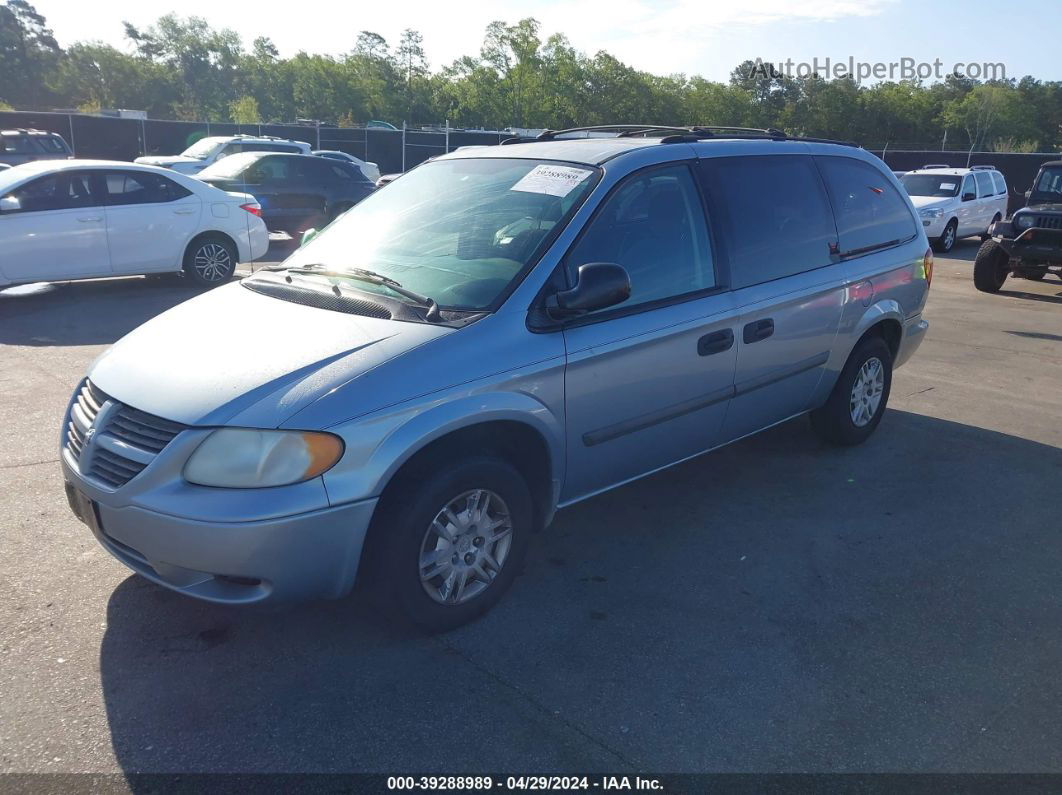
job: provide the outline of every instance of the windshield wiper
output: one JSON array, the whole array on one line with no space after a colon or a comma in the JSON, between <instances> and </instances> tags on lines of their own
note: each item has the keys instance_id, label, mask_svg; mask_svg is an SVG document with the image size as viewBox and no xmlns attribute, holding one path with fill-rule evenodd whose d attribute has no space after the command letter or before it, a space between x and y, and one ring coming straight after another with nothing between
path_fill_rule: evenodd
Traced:
<instances>
[{"instance_id":1,"label":"windshield wiper","mask_svg":"<svg viewBox=\"0 0 1062 795\"><path fill-rule=\"evenodd\" d=\"M429 320L434 321L440 318L438 303L434 299L403 287L399 282L376 272L362 268L332 269L322 264L312 264L306 266L287 268L271 268L267 270L286 270L288 274L306 274L337 278L346 278L387 287L393 292L426 309L425 317ZM290 275L285 278L290 282Z\"/></svg>"}]
</instances>

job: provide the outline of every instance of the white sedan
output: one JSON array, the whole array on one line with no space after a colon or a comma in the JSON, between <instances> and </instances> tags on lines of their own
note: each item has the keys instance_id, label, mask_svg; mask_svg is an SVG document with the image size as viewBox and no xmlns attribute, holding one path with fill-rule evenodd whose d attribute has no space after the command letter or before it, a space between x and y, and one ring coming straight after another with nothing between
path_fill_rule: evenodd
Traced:
<instances>
[{"instance_id":1,"label":"white sedan","mask_svg":"<svg viewBox=\"0 0 1062 795\"><path fill-rule=\"evenodd\" d=\"M83 160L29 162L0 172L0 287L24 283L174 272L181 272L196 285L210 287L232 278L237 262L248 262L265 255L270 241L257 199L246 193L227 193L193 178L166 169L120 162Z\"/></svg>"}]
</instances>

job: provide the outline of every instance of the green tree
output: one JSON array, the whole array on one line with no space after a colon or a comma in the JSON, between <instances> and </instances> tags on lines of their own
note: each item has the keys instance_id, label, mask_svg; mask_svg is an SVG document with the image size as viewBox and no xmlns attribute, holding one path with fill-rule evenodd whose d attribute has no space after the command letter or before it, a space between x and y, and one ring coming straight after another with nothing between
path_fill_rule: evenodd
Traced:
<instances>
[{"instance_id":1,"label":"green tree","mask_svg":"<svg viewBox=\"0 0 1062 795\"><path fill-rule=\"evenodd\" d=\"M45 20L27 0L3 0L0 6L0 98L16 105L38 108L53 97L47 86L47 79L55 69L63 54Z\"/></svg>"},{"instance_id":2,"label":"green tree","mask_svg":"<svg viewBox=\"0 0 1062 795\"><path fill-rule=\"evenodd\" d=\"M258 123L261 118L257 101L253 96L243 96L229 103L229 113L232 121L239 124L251 124Z\"/></svg>"}]
</instances>

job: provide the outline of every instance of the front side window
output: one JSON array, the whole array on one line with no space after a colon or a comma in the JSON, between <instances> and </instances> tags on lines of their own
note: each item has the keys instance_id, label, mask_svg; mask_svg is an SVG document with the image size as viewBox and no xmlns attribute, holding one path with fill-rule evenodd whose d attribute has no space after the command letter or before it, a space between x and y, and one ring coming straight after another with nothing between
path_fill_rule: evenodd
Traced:
<instances>
[{"instance_id":1,"label":"front side window","mask_svg":"<svg viewBox=\"0 0 1062 795\"><path fill-rule=\"evenodd\" d=\"M621 305L627 307L716 287L715 272L701 200L689 167L683 164L649 170L632 176L608 197L564 260L571 284L575 283L579 266L594 262L618 263L627 271L631 284L631 297Z\"/></svg>"},{"instance_id":2,"label":"front side window","mask_svg":"<svg viewBox=\"0 0 1062 795\"><path fill-rule=\"evenodd\" d=\"M289 267L319 264L331 270L367 269L399 282L402 286L431 298L444 307L461 310L488 309L538 257L548 240L565 225L596 182L598 170L584 165L506 158L436 160L417 167L383 190L370 194L295 253L284 263ZM388 294L388 288L351 280L351 287Z\"/></svg>"},{"instance_id":3,"label":"front side window","mask_svg":"<svg viewBox=\"0 0 1062 795\"><path fill-rule=\"evenodd\" d=\"M959 177L950 175L930 174L912 174L904 175L901 181L909 195L923 197L950 198L958 195L961 181Z\"/></svg>"},{"instance_id":4,"label":"front side window","mask_svg":"<svg viewBox=\"0 0 1062 795\"><path fill-rule=\"evenodd\" d=\"M19 202L20 208L17 212L31 212L89 207L99 204L90 189L89 175L85 172L65 172L54 175L38 178L6 194Z\"/></svg>"},{"instance_id":5,"label":"front side window","mask_svg":"<svg viewBox=\"0 0 1062 795\"><path fill-rule=\"evenodd\" d=\"M975 180L977 189L978 197L983 198L993 196L995 192L990 173L986 171L978 171L975 175Z\"/></svg>"},{"instance_id":6,"label":"front side window","mask_svg":"<svg viewBox=\"0 0 1062 795\"><path fill-rule=\"evenodd\" d=\"M172 201L190 195L190 191L160 175L128 171L114 171L104 173L104 180L108 205L127 205L161 203Z\"/></svg>"},{"instance_id":7,"label":"front side window","mask_svg":"<svg viewBox=\"0 0 1062 795\"><path fill-rule=\"evenodd\" d=\"M976 197L976 185L972 176L973 175L967 175L963 180L961 194L965 201L968 197Z\"/></svg>"},{"instance_id":8,"label":"front side window","mask_svg":"<svg viewBox=\"0 0 1062 795\"><path fill-rule=\"evenodd\" d=\"M888 247L909 240L917 234L916 224L907 202L879 170L864 162L850 157L816 157L825 179L836 219L841 256L853 256Z\"/></svg>"},{"instance_id":9,"label":"front side window","mask_svg":"<svg viewBox=\"0 0 1062 795\"><path fill-rule=\"evenodd\" d=\"M714 206L718 206L725 230L731 267L732 287L740 288L809 271L832 264L830 246L836 242L837 232L820 176L810 156L766 155L752 157L712 158L704 164Z\"/></svg>"}]
</instances>

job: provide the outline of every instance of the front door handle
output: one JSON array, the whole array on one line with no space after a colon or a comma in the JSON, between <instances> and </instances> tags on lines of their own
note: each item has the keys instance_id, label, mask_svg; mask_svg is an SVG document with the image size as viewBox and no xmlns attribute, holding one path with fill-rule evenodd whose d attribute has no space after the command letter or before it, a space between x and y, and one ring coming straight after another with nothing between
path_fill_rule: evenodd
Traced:
<instances>
[{"instance_id":1,"label":"front door handle","mask_svg":"<svg viewBox=\"0 0 1062 795\"><path fill-rule=\"evenodd\" d=\"M98 216L93 216L89 217L78 217L77 220L82 223L98 222L102 220L102 218Z\"/></svg>"},{"instance_id":2,"label":"front door handle","mask_svg":"<svg viewBox=\"0 0 1062 795\"><path fill-rule=\"evenodd\" d=\"M707 356L727 351L733 346L734 340L734 335L732 330L728 328L722 330L710 333L703 336L698 340L697 348L699 356Z\"/></svg>"},{"instance_id":3,"label":"front door handle","mask_svg":"<svg viewBox=\"0 0 1062 795\"><path fill-rule=\"evenodd\" d=\"M772 335L774 331L774 322L772 318L768 318L752 322L745 325L743 329L743 343L750 344L766 339Z\"/></svg>"},{"instance_id":4,"label":"front door handle","mask_svg":"<svg viewBox=\"0 0 1062 795\"><path fill-rule=\"evenodd\" d=\"M173 214L183 215L187 215L192 214L196 210L193 208L187 208L183 209L175 209Z\"/></svg>"}]
</instances>

